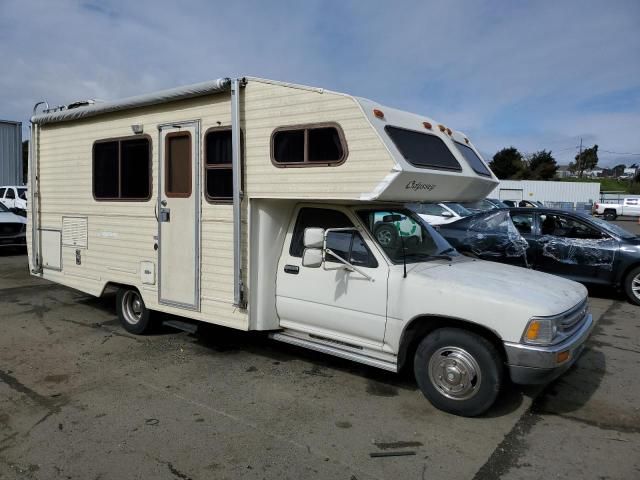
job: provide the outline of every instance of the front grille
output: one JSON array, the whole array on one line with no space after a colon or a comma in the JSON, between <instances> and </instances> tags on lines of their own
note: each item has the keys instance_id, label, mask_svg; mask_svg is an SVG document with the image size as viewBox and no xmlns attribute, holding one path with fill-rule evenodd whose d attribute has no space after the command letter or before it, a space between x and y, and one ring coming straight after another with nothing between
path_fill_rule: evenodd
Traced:
<instances>
[{"instance_id":1,"label":"front grille","mask_svg":"<svg viewBox=\"0 0 640 480\"><path fill-rule=\"evenodd\" d=\"M566 335L569 335L579 328L586 319L589 311L589 306L587 300L585 300L564 314L558 322L558 330Z\"/></svg>"},{"instance_id":2,"label":"front grille","mask_svg":"<svg viewBox=\"0 0 640 480\"><path fill-rule=\"evenodd\" d=\"M20 233L23 229L24 225L21 223L0 223L0 236L7 236L14 235Z\"/></svg>"}]
</instances>

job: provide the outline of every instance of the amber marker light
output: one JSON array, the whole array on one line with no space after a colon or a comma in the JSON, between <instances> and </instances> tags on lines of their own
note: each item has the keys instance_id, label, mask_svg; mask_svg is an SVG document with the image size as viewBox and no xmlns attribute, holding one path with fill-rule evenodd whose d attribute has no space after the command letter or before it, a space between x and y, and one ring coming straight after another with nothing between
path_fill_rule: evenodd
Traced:
<instances>
[{"instance_id":1,"label":"amber marker light","mask_svg":"<svg viewBox=\"0 0 640 480\"><path fill-rule=\"evenodd\" d=\"M425 128L429 130L433 129L432 128L432 124L428 122L424 121L426 122L423 122L424 129Z\"/></svg>"},{"instance_id":2,"label":"amber marker light","mask_svg":"<svg viewBox=\"0 0 640 480\"><path fill-rule=\"evenodd\" d=\"M439 123L438 127L441 132L445 132L446 128L444 125L440 124Z\"/></svg>"},{"instance_id":3,"label":"amber marker light","mask_svg":"<svg viewBox=\"0 0 640 480\"><path fill-rule=\"evenodd\" d=\"M373 112L375 117L381 119L385 118L384 117L384 113L381 110L377 109L374 109Z\"/></svg>"},{"instance_id":4,"label":"amber marker light","mask_svg":"<svg viewBox=\"0 0 640 480\"><path fill-rule=\"evenodd\" d=\"M570 357L570 350L566 350L558 353L556 359L556 361L558 364L566 362Z\"/></svg>"},{"instance_id":5,"label":"amber marker light","mask_svg":"<svg viewBox=\"0 0 640 480\"><path fill-rule=\"evenodd\" d=\"M466 144L469 144L469 139L465 137L465 139L464 139Z\"/></svg>"},{"instance_id":6,"label":"amber marker light","mask_svg":"<svg viewBox=\"0 0 640 480\"><path fill-rule=\"evenodd\" d=\"M447 128L446 130L448 135L451 136L452 134L452 132L450 128Z\"/></svg>"},{"instance_id":7,"label":"amber marker light","mask_svg":"<svg viewBox=\"0 0 640 480\"><path fill-rule=\"evenodd\" d=\"M540 328L540 322L536 321L532 321L529 325L528 330L527 328L526 336L527 340L533 341L537 340L539 334Z\"/></svg>"}]
</instances>

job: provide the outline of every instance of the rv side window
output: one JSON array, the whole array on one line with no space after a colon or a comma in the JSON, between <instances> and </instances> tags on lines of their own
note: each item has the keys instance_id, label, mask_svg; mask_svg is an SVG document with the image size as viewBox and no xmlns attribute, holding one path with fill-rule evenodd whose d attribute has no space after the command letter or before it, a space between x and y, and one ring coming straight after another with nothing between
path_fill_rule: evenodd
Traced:
<instances>
[{"instance_id":1,"label":"rv side window","mask_svg":"<svg viewBox=\"0 0 640 480\"><path fill-rule=\"evenodd\" d=\"M305 229L310 227L325 228L343 228L354 227L354 225L345 214L336 210L316 208L302 208L299 212L294 229L289 252L291 256L301 258L304 250L303 238ZM354 265L372 268L378 267L377 261L358 232L330 232L327 238L327 247ZM327 262L337 262L339 261L327 255Z\"/></svg>"},{"instance_id":2,"label":"rv side window","mask_svg":"<svg viewBox=\"0 0 640 480\"><path fill-rule=\"evenodd\" d=\"M469 146L456 142L457 147L474 171L480 175L487 176L491 177L491 172L479 156Z\"/></svg>"},{"instance_id":3,"label":"rv side window","mask_svg":"<svg viewBox=\"0 0 640 480\"><path fill-rule=\"evenodd\" d=\"M189 132L168 133L165 138L165 192L167 197L183 198L187 198L191 196L192 184L192 168L191 135Z\"/></svg>"},{"instance_id":4,"label":"rv side window","mask_svg":"<svg viewBox=\"0 0 640 480\"><path fill-rule=\"evenodd\" d=\"M214 202L232 202L233 194L232 146L232 134L231 129L224 129L214 129L207 132L205 136L205 177L206 185L205 190L207 199Z\"/></svg>"},{"instance_id":5,"label":"rv side window","mask_svg":"<svg viewBox=\"0 0 640 480\"><path fill-rule=\"evenodd\" d=\"M95 200L109 200L113 201L126 200L133 201L148 200L151 196L151 165L150 142L149 137L136 137L127 139L119 139L95 142L93 148L93 192Z\"/></svg>"},{"instance_id":6,"label":"rv side window","mask_svg":"<svg viewBox=\"0 0 640 480\"><path fill-rule=\"evenodd\" d=\"M392 126L386 126L385 130L405 160L415 167L459 171L463 170L453 154L441 139L435 135Z\"/></svg>"},{"instance_id":7,"label":"rv side window","mask_svg":"<svg viewBox=\"0 0 640 480\"><path fill-rule=\"evenodd\" d=\"M341 164L345 161L347 154L346 144L342 130L337 124L320 124L278 128L273 132L271 143L271 156L273 164L280 167L295 166L324 166Z\"/></svg>"}]
</instances>

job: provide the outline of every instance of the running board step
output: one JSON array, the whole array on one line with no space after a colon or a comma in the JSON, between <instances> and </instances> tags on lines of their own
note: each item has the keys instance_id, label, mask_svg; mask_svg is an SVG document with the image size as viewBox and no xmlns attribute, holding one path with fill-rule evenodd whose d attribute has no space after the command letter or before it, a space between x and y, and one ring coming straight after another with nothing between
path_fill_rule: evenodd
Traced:
<instances>
[{"instance_id":1,"label":"running board step","mask_svg":"<svg viewBox=\"0 0 640 480\"><path fill-rule=\"evenodd\" d=\"M269 337L275 340L324 353L389 371L397 372L397 365L393 362L371 357L340 346L342 344L329 345L323 342L310 339L301 338L298 336L294 336L284 332L277 332L275 333L270 333Z\"/></svg>"},{"instance_id":2,"label":"running board step","mask_svg":"<svg viewBox=\"0 0 640 480\"><path fill-rule=\"evenodd\" d=\"M180 330L193 334L198 330L198 326L195 324L182 321L178 320L166 320L162 322L162 326L166 326Z\"/></svg>"}]
</instances>

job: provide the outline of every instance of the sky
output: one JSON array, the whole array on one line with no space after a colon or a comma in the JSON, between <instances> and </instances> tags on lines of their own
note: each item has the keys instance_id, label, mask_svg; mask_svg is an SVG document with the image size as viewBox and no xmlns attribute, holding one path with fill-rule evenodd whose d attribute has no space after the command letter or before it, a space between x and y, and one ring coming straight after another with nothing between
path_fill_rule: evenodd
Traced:
<instances>
[{"instance_id":1,"label":"sky","mask_svg":"<svg viewBox=\"0 0 640 480\"><path fill-rule=\"evenodd\" d=\"M568 164L576 154L581 137L585 147L599 144L600 166L640 163L640 1L455 1L348 1L263 1L63 0L0 0L0 118L23 121L26 136L29 116L35 102L44 99L54 105L90 98L109 100L221 77L250 75L316 86L370 98L383 104L423 114L466 134L488 160L501 148L513 146L528 154L541 149L551 150L559 164Z\"/></svg>"}]
</instances>

